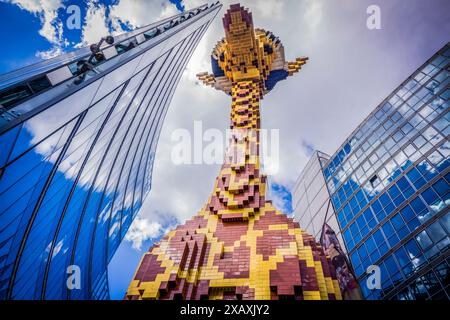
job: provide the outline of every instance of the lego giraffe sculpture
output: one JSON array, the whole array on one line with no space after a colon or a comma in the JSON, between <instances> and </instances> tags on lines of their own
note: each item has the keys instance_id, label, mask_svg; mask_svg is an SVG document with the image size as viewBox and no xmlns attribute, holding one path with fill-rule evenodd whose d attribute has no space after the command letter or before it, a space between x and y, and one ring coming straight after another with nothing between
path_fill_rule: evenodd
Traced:
<instances>
[{"instance_id":1,"label":"lego giraffe sculpture","mask_svg":"<svg viewBox=\"0 0 450 320\"><path fill-rule=\"evenodd\" d=\"M260 119L260 100L277 82L298 71L307 59L302 57L291 63L285 63L283 48L278 39L269 32L253 28L252 15L239 5L232 5L223 19L225 37L215 48L212 55L213 75L204 73L197 75L203 82L232 96L231 115L231 126L232 132L225 160L215 184L213 192L204 208L194 217L170 232L144 255L126 294L126 299L277 299L281 298L308 299L342 299L333 267L321 247L290 218L280 212L265 198L266 178L260 171L259 141Z\"/></svg>"}]
</instances>

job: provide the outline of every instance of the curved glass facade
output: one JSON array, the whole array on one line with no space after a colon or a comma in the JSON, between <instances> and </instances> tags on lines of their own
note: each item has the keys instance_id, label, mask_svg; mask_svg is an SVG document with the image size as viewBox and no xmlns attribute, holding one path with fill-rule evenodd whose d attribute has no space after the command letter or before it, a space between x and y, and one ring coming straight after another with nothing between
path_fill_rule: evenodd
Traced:
<instances>
[{"instance_id":1,"label":"curved glass facade","mask_svg":"<svg viewBox=\"0 0 450 320\"><path fill-rule=\"evenodd\" d=\"M373 112L354 132L323 167L324 175L347 251L364 295L368 299L450 299L450 294L450 250L450 215L449 211L450 197L450 146L449 137L450 129L449 90L450 76L450 44L447 44L402 84L382 103ZM371 265L379 265L381 273L381 290L368 290L366 283L367 277L366 270Z\"/></svg>"},{"instance_id":2,"label":"curved glass facade","mask_svg":"<svg viewBox=\"0 0 450 320\"><path fill-rule=\"evenodd\" d=\"M302 171L295 184L292 191L292 203L296 220L300 222L300 225L304 228L319 241L323 230L324 223L328 224L337 234L338 241L342 242L342 239L332 205L330 203L330 199L322 169L323 165L330 159L329 155L319 151L315 151Z\"/></svg>"},{"instance_id":3,"label":"curved glass facade","mask_svg":"<svg viewBox=\"0 0 450 320\"><path fill-rule=\"evenodd\" d=\"M93 67L81 71L72 69L79 66L80 52L58 59L59 65L47 62L1 77L0 114L0 299L105 299L109 298L107 266L137 213L151 186L151 174L156 145L163 121L176 86L193 51L222 5L217 3L198 8L118 37L114 45L102 47L103 58L92 61ZM80 275L79 285L69 286L74 276Z\"/></svg>"}]
</instances>

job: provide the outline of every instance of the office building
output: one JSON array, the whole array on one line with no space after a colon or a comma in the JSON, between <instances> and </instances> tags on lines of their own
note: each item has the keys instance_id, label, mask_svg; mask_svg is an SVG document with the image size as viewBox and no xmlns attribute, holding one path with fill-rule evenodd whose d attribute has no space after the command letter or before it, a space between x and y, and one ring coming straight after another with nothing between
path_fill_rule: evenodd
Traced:
<instances>
[{"instance_id":1,"label":"office building","mask_svg":"<svg viewBox=\"0 0 450 320\"><path fill-rule=\"evenodd\" d=\"M150 190L153 162L159 134L174 91L190 56L222 5L216 3L202 6L113 38L108 36L101 43L20 69L0 77L0 299L105 299L109 298L107 266Z\"/></svg>"},{"instance_id":2,"label":"office building","mask_svg":"<svg viewBox=\"0 0 450 320\"><path fill-rule=\"evenodd\" d=\"M450 76L450 44L447 44L427 61L387 97L361 124L329 159L322 162L323 173L339 228L336 232L341 234L350 260L364 297L368 299L450 299L449 279L450 269L450 215L448 205L450 201L450 185L449 163L450 148L449 137L450 129L449 90ZM297 213L301 222L310 218L313 232L325 217L321 210L309 210L310 217ZM367 279L372 280L373 273L368 274L367 270L372 265L380 267L381 289L370 289L367 285ZM298 206L309 207L311 199ZM322 198L316 207L323 203Z\"/></svg>"}]
</instances>

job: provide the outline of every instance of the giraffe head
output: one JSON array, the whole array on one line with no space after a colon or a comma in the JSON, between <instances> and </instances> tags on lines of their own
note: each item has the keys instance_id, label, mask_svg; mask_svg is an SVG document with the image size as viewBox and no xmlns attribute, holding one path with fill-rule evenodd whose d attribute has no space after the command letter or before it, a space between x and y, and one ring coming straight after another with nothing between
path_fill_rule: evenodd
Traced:
<instances>
[{"instance_id":1,"label":"giraffe head","mask_svg":"<svg viewBox=\"0 0 450 320\"><path fill-rule=\"evenodd\" d=\"M213 50L211 58L213 74L203 73L198 74L198 78L206 84L231 95L231 85L244 81L252 81L258 83L261 91L261 96L269 92L275 85L278 81L283 80L292 75L300 69L302 65L306 63L307 58L298 58L293 62L285 62L284 48L281 42L272 32L261 29L254 28L252 15L249 11L238 4L235 4L230 6L223 18L223 24L225 33L225 37L219 41Z\"/></svg>"}]
</instances>

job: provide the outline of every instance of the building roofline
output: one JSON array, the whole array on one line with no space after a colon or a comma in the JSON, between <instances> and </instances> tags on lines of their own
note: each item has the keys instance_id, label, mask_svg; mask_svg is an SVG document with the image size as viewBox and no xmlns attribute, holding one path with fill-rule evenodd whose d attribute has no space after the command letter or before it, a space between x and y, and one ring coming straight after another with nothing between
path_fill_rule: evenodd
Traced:
<instances>
[{"instance_id":1,"label":"building roofline","mask_svg":"<svg viewBox=\"0 0 450 320\"><path fill-rule=\"evenodd\" d=\"M86 46L79 49L60 55L28 65L19 68L0 75L0 90L2 90L26 80L51 71L60 67L90 56L91 52L89 46ZM205 4L169 17L118 35L114 37L115 39L114 44L102 46L102 50L106 49L115 45L119 42L125 41L137 35L145 32L153 28L168 22L188 13L210 5L209 3L205 3ZM218 1L213 3L217 4Z\"/></svg>"}]
</instances>

